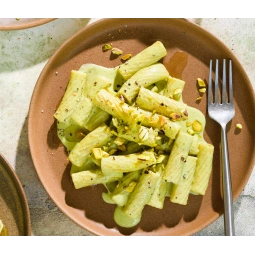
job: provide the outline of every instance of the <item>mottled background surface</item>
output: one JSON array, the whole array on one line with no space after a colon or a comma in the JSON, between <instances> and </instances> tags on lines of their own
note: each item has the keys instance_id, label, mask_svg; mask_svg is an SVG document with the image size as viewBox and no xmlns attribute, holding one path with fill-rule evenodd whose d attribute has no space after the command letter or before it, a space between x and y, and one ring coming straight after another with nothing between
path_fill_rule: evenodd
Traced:
<instances>
[{"instance_id":1,"label":"mottled background surface","mask_svg":"<svg viewBox=\"0 0 255 255\"><path fill-rule=\"evenodd\" d=\"M92 235L74 223L61 212L55 205L42 186L35 171L30 155L27 133L27 117L30 101L35 84L43 68L51 56L60 45L79 30L97 19L57 19L49 23L33 28L14 31L0 31L0 144L0 152L7 159L18 175L26 193L30 209L33 235L39 236L56 235L60 236L67 235ZM255 84L255 19L189 19L193 22L206 29L216 36L230 48L240 61L248 75L254 88ZM241 195L234 204L235 213L236 235L255 235L255 171L253 171L249 181ZM224 235L224 225L223 218L221 217L212 224L195 235Z\"/></svg>"}]
</instances>

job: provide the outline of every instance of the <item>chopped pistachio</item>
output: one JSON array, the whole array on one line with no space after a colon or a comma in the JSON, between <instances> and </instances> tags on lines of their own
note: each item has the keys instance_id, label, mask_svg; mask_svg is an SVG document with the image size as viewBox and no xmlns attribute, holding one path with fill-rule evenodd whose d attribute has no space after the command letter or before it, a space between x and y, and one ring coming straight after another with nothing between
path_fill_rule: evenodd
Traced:
<instances>
[{"instance_id":1,"label":"chopped pistachio","mask_svg":"<svg viewBox=\"0 0 255 255\"><path fill-rule=\"evenodd\" d=\"M188 119L188 113L186 108L185 110L183 110L181 111L182 115L182 118L183 120Z\"/></svg>"},{"instance_id":2,"label":"chopped pistachio","mask_svg":"<svg viewBox=\"0 0 255 255\"><path fill-rule=\"evenodd\" d=\"M138 160L145 161L152 159L149 157L151 156L144 155L140 155L138 158Z\"/></svg>"},{"instance_id":3,"label":"chopped pistachio","mask_svg":"<svg viewBox=\"0 0 255 255\"><path fill-rule=\"evenodd\" d=\"M158 88L159 87L155 86L151 89L151 91L156 92L158 92Z\"/></svg>"},{"instance_id":4,"label":"chopped pistachio","mask_svg":"<svg viewBox=\"0 0 255 255\"><path fill-rule=\"evenodd\" d=\"M148 139L149 135L149 133L147 129L143 127L140 127L139 132L139 139L142 141L146 141Z\"/></svg>"},{"instance_id":5,"label":"chopped pistachio","mask_svg":"<svg viewBox=\"0 0 255 255\"><path fill-rule=\"evenodd\" d=\"M112 48L112 53L116 55L120 55L124 52L123 51L117 48Z\"/></svg>"},{"instance_id":6,"label":"chopped pistachio","mask_svg":"<svg viewBox=\"0 0 255 255\"><path fill-rule=\"evenodd\" d=\"M102 50L105 51L110 50L108 49L112 49L112 45L110 44L106 44L102 46Z\"/></svg>"},{"instance_id":7,"label":"chopped pistachio","mask_svg":"<svg viewBox=\"0 0 255 255\"><path fill-rule=\"evenodd\" d=\"M236 123L236 128L241 130L242 128L242 126L239 122L237 125Z\"/></svg>"},{"instance_id":8,"label":"chopped pistachio","mask_svg":"<svg viewBox=\"0 0 255 255\"><path fill-rule=\"evenodd\" d=\"M197 120L195 120L192 124L192 126L193 130L197 132L201 132L202 130L202 124Z\"/></svg>"},{"instance_id":9,"label":"chopped pistachio","mask_svg":"<svg viewBox=\"0 0 255 255\"><path fill-rule=\"evenodd\" d=\"M200 101L202 98L203 97L198 97L197 96L196 101Z\"/></svg>"},{"instance_id":10,"label":"chopped pistachio","mask_svg":"<svg viewBox=\"0 0 255 255\"><path fill-rule=\"evenodd\" d=\"M173 93L173 97L175 100L179 100L182 94L182 89L175 89Z\"/></svg>"},{"instance_id":11,"label":"chopped pistachio","mask_svg":"<svg viewBox=\"0 0 255 255\"><path fill-rule=\"evenodd\" d=\"M166 157L165 155L161 155L157 158L156 162L157 160L157 163L162 163L163 161Z\"/></svg>"},{"instance_id":12,"label":"chopped pistachio","mask_svg":"<svg viewBox=\"0 0 255 255\"><path fill-rule=\"evenodd\" d=\"M187 120L186 125L186 127L188 127L192 125L192 122L188 122Z\"/></svg>"},{"instance_id":13,"label":"chopped pistachio","mask_svg":"<svg viewBox=\"0 0 255 255\"><path fill-rule=\"evenodd\" d=\"M125 140L124 138L117 137L114 141L115 144L119 146L120 145L124 144Z\"/></svg>"},{"instance_id":14,"label":"chopped pistachio","mask_svg":"<svg viewBox=\"0 0 255 255\"><path fill-rule=\"evenodd\" d=\"M106 152L103 152L102 158L103 157L104 158L108 158L109 156L110 155Z\"/></svg>"},{"instance_id":15,"label":"chopped pistachio","mask_svg":"<svg viewBox=\"0 0 255 255\"><path fill-rule=\"evenodd\" d=\"M193 135L195 134L194 130L192 129L188 129L187 132L188 134Z\"/></svg>"},{"instance_id":16,"label":"chopped pistachio","mask_svg":"<svg viewBox=\"0 0 255 255\"><path fill-rule=\"evenodd\" d=\"M169 115L170 119L174 121L174 120L178 120L180 117L180 115L176 113L172 113Z\"/></svg>"},{"instance_id":17,"label":"chopped pistachio","mask_svg":"<svg viewBox=\"0 0 255 255\"><path fill-rule=\"evenodd\" d=\"M133 181L131 181L125 189L127 191L131 193L136 185L137 183Z\"/></svg>"},{"instance_id":18,"label":"chopped pistachio","mask_svg":"<svg viewBox=\"0 0 255 255\"><path fill-rule=\"evenodd\" d=\"M200 88L199 91L201 93L205 93L206 92L206 88Z\"/></svg>"},{"instance_id":19,"label":"chopped pistachio","mask_svg":"<svg viewBox=\"0 0 255 255\"><path fill-rule=\"evenodd\" d=\"M197 77L198 86L204 88L206 87L206 85L204 81L202 79L198 78Z\"/></svg>"},{"instance_id":20,"label":"chopped pistachio","mask_svg":"<svg viewBox=\"0 0 255 255\"><path fill-rule=\"evenodd\" d=\"M92 150L92 154L93 153L95 158L97 159L101 159L103 155L103 153L101 148L93 148Z\"/></svg>"},{"instance_id":21,"label":"chopped pistachio","mask_svg":"<svg viewBox=\"0 0 255 255\"><path fill-rule=\"evenodd\" d=\"M124 55L120 58L124 61L125 61L131 58L133 56L130 54L126 54Z\"/></svg>"}]
</instances>

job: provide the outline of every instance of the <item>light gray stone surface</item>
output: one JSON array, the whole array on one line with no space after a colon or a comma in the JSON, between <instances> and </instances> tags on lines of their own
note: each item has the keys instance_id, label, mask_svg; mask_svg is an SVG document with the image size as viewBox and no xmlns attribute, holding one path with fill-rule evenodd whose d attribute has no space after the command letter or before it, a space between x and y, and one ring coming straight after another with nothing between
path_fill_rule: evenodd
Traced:
<instances>
[{"instance_id":1,"label":"light gray stone surface","mask_svg":"<svg viewBox=\"0 0 255 255\"><path fill-rule=\"evenodd\" d=\"M25 192L27 196L31 214L33 235L40 236L45 236L88 235L92 235L77 225L68 218L57 208L44 189L39 181L30 156L27 134L27 117L30 101L34 87L39 76L48 59L63 42L79 30L96 19L58 19L54 21L34 28L15 31L0 31L0 144L0 151L13 167L18 175L24 187ZM219 38L234 52L246 71L252 83L255 84L255 19L190 19L190 20L206 29ZM241 195L234 204L235 212L236 235L255 235L255 171L253 171L249 181ZM224 229L223 218L221 217L212 224L195 235L224 235Z\"/></svg>"}]
</instances>

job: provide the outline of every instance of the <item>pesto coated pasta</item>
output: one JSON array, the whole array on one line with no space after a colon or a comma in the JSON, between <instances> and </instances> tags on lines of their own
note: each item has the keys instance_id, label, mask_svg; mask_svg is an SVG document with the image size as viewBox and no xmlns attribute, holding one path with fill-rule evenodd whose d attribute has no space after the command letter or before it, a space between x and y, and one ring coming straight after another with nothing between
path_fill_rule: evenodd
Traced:
<instances>
[{"instance_id":1,"label":"pesto coated pasta","mask_svg":"<svg viewBox=\"0 0 255 255\"><path fill-rule=\"evenodd\" d=\"M162 42L157 41L124 63L114 68L108 68L93 64L83 64L78 71L72 70L66 91L60 104L54 115L58 124L58 137L68 150L68 158L72 165L71 170L71 178L75 188L78 189L94 185L104 185L106 191L102 195L105 202L117 205L113 217L117 224L123 227L132 227L138 224L141 219L144 207L151 206L163 210L165 200L169 199L172 203L177 203L183 206L188 203L189 195L204 195L207 189L212 168L213 154L214 148L204 140L203 133L205 126L205 117L201 112L187 105L182 99L182 93L185 87L185 81L170 76L167 70L160 60L168 54Z\"/></svg>"}]
</instances>

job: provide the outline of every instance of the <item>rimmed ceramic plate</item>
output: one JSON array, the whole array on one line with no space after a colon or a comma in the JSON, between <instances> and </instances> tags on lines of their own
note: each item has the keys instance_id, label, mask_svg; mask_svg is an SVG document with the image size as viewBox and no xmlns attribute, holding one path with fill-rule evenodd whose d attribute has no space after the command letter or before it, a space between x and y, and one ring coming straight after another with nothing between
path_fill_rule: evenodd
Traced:
<instances>
[{"instance_id":1,"label":"rimmed ceramic plate","mask_svg":"<svg viewBox=\"0 0 255 255\"><path fill-rule=\"evenodd\" d=\"M52 18L19 18L21 19L15 18L0 18L0 30L17 30L29 28L38 26L49 22L55 20Z\"/></svg>"},{"instance_id":2,"label":"rimmed ceramic plate","mask_svg":"<svg viewBox=\"0 0 255 255\"><path fill-rule=\"evenodd\" d=\"M31 235L31 225L30 214L27 199L21 183L20 182L18 177L12 168L0 153L0 218L5 225L7 226L8 230L10 236L26 236Z\"/></svg>"},{"instance_id":3,"label":"rimmed ceramic plate","mask_svg":"<svg viewBox=\"0 0 255 255\"><path fill-rule=\"evenodd\" d=\"M229 126L228 135L234 200L238 197L247 182L254 165L255 112L254 93L249 80L238 60L227 47L212 35L198 26L183 19L105 19L92 24L79 32L61 46L47 63L38 80L32 97L29 114L29 143L34 164L39 177L47 192L61 210L75 222L96 235L191 235L204 228L218 218L223 212L223 204L221 192L220 155L220 127L206 115L206 95L199 104L195 102L198 95L196 87L196 79L199 78L207 80L209 72L209 60L226 58L233 60L233 80L235 88L234 95L235 99L236 115ZM157 40L163 41L168 53L163 61L172 76L181 76L186 83L183 98L186 103L201 110L206 116L207 123L204 138L215 146L213 170L205 197L190 195L188 204L184 206L171 203L166 199L163 211L148 206L144 209L142 219L138 226L128 229L118 227L112 218L115 206L104 203L101 194L104 189L102 185L75 190L70 177L70 166L67 159L67 154L57 137L56 126L53 115L64 93L72 69L77 70L83 63L92 63L110 67L121 64L120 58L112 58L109 52L102 52L102 46L107 43L112 43L114 47L122 49L124 53L136 54ZM236 132L235 127L236 122L243 124L242 132Z\"/></svg>"}]
</instances>

